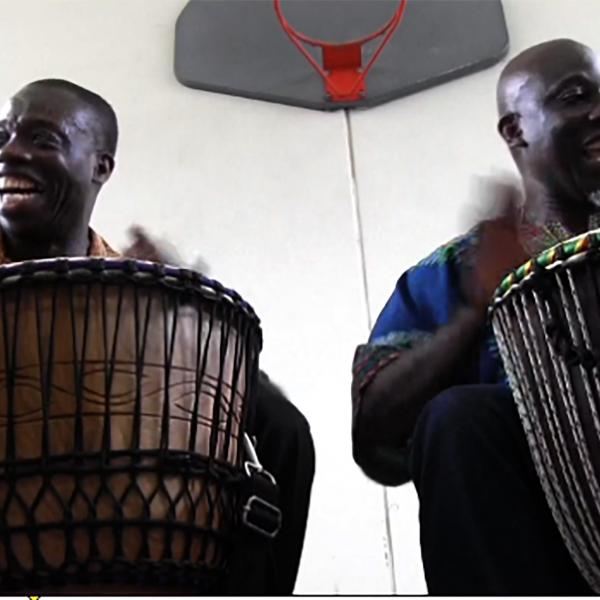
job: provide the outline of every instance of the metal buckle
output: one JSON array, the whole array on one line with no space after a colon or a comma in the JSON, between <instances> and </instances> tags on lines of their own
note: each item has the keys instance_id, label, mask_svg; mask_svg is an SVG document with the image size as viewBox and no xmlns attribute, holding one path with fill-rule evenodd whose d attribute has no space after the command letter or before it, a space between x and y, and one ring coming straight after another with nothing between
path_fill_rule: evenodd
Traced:
<instances>
[{"instance_id":1,"label":"metal buckle","mask_svg":"<svg viewBox=\"0 0 600 600\"><path fill-rule=\"evenodd\" d=\"M281 528L282 516L281 510L275 505L254 494L249 497L244 506L242 512L242 521L244 525L261 534L272 539L278 534ZM273 475L264 469L258 458L254 445L248 435L244 433L244 446L248 459L244 463L244 469L247 476L252 479L253 472L268 479L275 487L277 484ZM257 508L262 508L271 513L277 523L276 528L272 531L267 530L251 521L250 516L252 511Z\"/></svg>"},{"instance_id":2,"label":"metal buckle","mask_svg":"<svg viewBox=\"0 0 600 600\"><path fill-rule=\"evenodd\" d=\"M252 495L247 501L243 508L242 521L247 527L272 539L276 537L281 528L281 511L275 506L256 495ZM272 532L254 523L248 518L255 506L259 506L265 508L272 513L277 521L277 526Z\"/></svg>"},{"instance_id":3,"label":"metal buckle","mask_svg":"<svg viewBox=\"0 0 600 600\"><path fill-rule=\"evenodd\" d=\"M254 471L265 476L276 486L276 481L274 476L264 469L258 458L254 445L250 437L245 433L243 438L244 448L249 460L244 462L244 468L245 472L248 477L252 477L252 471Z\"/></svg>"},{"instance_id":4,"label":"metal buckle","mask_svg":"<svg viewBox=\"0 0 600 600\"><path fill-rule=\"evenodd\" d=\"M249 461L245 461L244 465L244 469L247 476L250 477L252 476L252 470L259 474L265 476L274 485L276 485L276 481L273 475L262 467L262 465Z\"/></svg>"}]
</instances>

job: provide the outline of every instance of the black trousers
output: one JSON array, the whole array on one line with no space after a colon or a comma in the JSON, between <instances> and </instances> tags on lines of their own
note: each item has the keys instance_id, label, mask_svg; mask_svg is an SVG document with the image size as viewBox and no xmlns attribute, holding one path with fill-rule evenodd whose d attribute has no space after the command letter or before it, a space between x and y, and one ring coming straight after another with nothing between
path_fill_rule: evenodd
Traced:
<instances>
[{"instance_id":1,"label":"black trousers","mask_svg":"<svg viewBox=\"0 0 600 600\"><path fill-rule=\"evenodd\" d=\"M263 467L274 476L279 487L279 497L282 514L282 528L273 541L257 536L253 538L244 533L241 551L234 559L233 580L228 592L238 595L289 595L293 593L303 546L315 465L314 446L308 422L301 413L268 378L262 371L259 376L255 412L249 424L249 433L257 438L256 452Z\"/></svg>"},{"instance_id":2,"label":"black trousers","mask_svg":"<svg viewBox=\"0 0 600 600\"><path fill-rule=\"evenodd\" d=\"M417 424L412 447L411 468L420 503L421 548L426 580L429 593L437 595L586 595L592 592L575 566L561 538L545 500L510 391L502 385L474 385L451 388L433 399L425 408Z\"/></svg>"}]
</instances>

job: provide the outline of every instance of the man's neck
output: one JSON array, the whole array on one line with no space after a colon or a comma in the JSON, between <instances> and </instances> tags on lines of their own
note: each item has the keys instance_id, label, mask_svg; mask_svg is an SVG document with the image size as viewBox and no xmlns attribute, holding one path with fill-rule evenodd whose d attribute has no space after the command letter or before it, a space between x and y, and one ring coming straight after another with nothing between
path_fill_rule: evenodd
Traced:
<instances>
[{"instance_id":1,"label":"man's neck","mask_svg":"<svg viewBox=\"0 0 600 600\"><path fill-rule=\"evenodd\" d=\"M560 224L569 235L577 235L588 230L591 215L599 210L589 202L578 200L562 199L551 196L544 190L535 190L527 189L524 210L524 216L525 220L539 227L544 227L550 224Z\"/></svg>"},{"instance_id":2,"label":"man's neck","mask_svg":"<svg viewBox=\"0 0 600 600\"><path fill-rule=\"evenodd\" d=\"M66 240L55 240L33 241L29 238L25 238L13 235L6 231L2 231L2 237L5 253L14 262L26 260L49 258L61 256L83 256L87 255L89 246L89 230L86 226L84 230Z\"/></svg>"}]
</instances>

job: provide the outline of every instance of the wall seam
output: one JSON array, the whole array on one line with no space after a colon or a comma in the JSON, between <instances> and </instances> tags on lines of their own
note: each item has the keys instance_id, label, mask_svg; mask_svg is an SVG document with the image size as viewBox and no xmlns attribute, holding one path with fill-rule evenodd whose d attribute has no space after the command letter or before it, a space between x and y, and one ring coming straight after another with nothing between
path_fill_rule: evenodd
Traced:
<instances>
[{"instance_id":1,"label":"wall seam","mask_svg":"<svg viewBox=\"0 0 600 600\"><path fill-rule=\"evenodd\" d=\"M372 316L367 276L366 259L362 221L360 206L360 198L356 170L355 156L351 122L349 109L343 109L350 180L350 193L356 245L358 253L362 295L368 331L372 329ZM397 587L394 556L389 508L388 493L387 487L383 487L383 498L387 552L389 559L390 578L392 590L392 594L397 594Z\"/></svg>"}]
</instances>

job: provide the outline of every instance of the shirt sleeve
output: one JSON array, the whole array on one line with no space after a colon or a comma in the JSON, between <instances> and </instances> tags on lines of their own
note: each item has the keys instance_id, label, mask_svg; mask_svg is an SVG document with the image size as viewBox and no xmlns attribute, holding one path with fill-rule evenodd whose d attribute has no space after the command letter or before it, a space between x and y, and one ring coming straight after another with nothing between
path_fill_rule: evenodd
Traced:
<instances>
[{"instance_id":1,"label":"shirt sleeve","mask_svg":"<svg viewBox=\"0 0 600 600\"><path fill-rule=\"evenodd\" d=\"M378 317L370 335L368 342L357 347L353 363L353 376L358 385L358 390L362 391L379 371L403 352L431 337L439 327L448 323L461 300L455 259L448 246L440 249L401 276L387 302Z\"/></svg>"},{"instance_id":2,"label":"shirt sleeve","mask_svg":"<svg viewBox=\"0 0 600 600\"><path fill-rule=\"evenodd\" d=\"M436 330L450 321L457 306L462 301L458 279L457 258L465 244L460 240L442 247L403 274L397 282L392 293L378 317L367 342L357 347L353 362L352 409L352 435L355 443L359 426L363 392L379 371L406 351L432 337ZM393 452L394 460L386 461L391 468L407 473L404 480L408 480L408 446L402 450ZM361 451L354 443L355 460L362 466L376 457L360 457Z\"/></svg>"}]
</instances>

